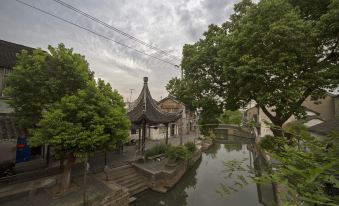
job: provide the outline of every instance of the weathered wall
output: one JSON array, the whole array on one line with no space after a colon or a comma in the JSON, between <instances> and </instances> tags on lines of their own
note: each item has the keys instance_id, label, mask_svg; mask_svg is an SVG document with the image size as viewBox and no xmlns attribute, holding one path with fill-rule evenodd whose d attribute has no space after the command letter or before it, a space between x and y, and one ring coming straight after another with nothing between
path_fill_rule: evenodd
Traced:
<instances>
[{"instance_id":1,"label":"weathered wall","mask_svg":"<svg viewBox=\"0 0 339 206\"><path fill-rule=\"evenodd\" d=\"M329 120L334 118L335 116L335 109L334 100L333 96L329 95L328 95L323 99L318 100L319 104L316 104L313 100L312 102L310 97L309 97L301 104L307 108L319 113L319 116L325 120Z\"/></svg>"}]
</instances>

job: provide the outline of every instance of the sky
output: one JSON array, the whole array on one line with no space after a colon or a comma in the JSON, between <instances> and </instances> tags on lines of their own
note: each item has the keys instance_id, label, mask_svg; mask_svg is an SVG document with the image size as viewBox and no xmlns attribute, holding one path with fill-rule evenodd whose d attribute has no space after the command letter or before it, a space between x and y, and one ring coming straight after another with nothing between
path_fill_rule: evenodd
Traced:
<instances>
[{"instance_id":1,"label":"sky","mask_svg":"<svg viewBox=\"0 0 339 206\"><path fill-rule=\"evenodd\" d=\"M143 76L149 77L149 87L154 99L164 98L168 95L165 86L171 78L180 76L180 70L174 66L138 53L122 46L49 16L26 6L14 0L0 0L0 39L36 48L47 49L48 45L56 46L60 43L64 43L66 47L73 48L75 52L84 55L90 65L90 69L95 72L95 77L103 79L111 84L113 88L118 90L125 100L136 99L143 85ZM103 0L63 0L64 2L97 18L108 24L117 28L139 39L165 51L181 59L183 45L193 43L199 40L210 24L220 24L226 21L233 12L233 5L241 0ZM124 44L170 62L176 65L180 65L180 60L175 59L148 48L76 13L51 0L20 0L26 3L42 9ZM131 89L133 89L131 97Z\"/></svg>"}]
</instances>

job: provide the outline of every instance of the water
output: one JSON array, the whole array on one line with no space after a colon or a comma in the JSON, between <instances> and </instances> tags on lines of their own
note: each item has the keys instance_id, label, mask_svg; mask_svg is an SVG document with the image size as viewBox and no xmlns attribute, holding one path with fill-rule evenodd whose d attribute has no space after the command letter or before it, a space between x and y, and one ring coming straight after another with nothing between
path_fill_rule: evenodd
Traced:
<instances>
[{"instance_id":1,"label":"water","mask_svg":"<svg viewBox=\"0 0 339 206\"><path fill-rule=\"evenodd\" d=\"M233 187L235 182L239 180L237 177L225 178L229 173L225 172L226 167L223 162L230 160L245 160L244 164L256 170L258 175L262 163L255 151L252 143L240 138L228 138L228 139L216 142L207 152L203 153L202 158L184 176L175 187L173 187L168 193L164 194L151 191L147 191L141 194L137 198L136 206L156 206L160 205L173 206L217 206L221 205L240 206L272 205L273 197L273 190L271 184L263 185L257 185L253 183L248 184L242 189L237 192L233 191L228 194L224 192L219 192L223 185ZM251 174L245 171L237 174L243 174L245 177Z\"/></svg>"}]
</instances>

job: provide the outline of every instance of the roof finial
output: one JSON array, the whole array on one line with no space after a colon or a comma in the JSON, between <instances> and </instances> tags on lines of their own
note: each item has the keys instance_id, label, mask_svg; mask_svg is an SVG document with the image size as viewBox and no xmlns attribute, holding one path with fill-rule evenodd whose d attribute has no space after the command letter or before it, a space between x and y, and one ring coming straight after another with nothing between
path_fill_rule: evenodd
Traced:
<instances>
[{"instance_id":1,"label":"roof finial","mask_svg":"<svg viewBox=\"0 0 339 206\"><path fill-rule=\"evenodd\" d=\"M148 77L144 77L143 80L144 78L144 84L147 84L148 80Z\"/></svg>"}]
</instances>

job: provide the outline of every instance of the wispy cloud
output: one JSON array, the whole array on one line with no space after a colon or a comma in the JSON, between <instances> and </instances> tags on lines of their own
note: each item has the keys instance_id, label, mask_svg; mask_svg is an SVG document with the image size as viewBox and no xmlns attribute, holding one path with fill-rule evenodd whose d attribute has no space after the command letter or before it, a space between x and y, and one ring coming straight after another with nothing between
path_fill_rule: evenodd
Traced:
<instances>
[{"instance_id":1,"label":"wispy cloud","mask_svg":"<svg viewBox=\"0 0 339 206\"><path fill-rule=\"evenodd\" d=\"M96 77L105 79L125 97L129 99L130 89L136 89L135 93L139 92L142 86L142 76L149 76L150 88L153 93L154 98L159 98L167 95L165 85L171 77L180 75L180 71L172 66L147 57L106 40L42 14L11 0L0 0L0 39L14 42L34 47L39 47L46 49L49 44L55 46L62 41L68 47L73 47L74 51L83 54L89 62L91 69L95 71ZM175 55L181 57L182 46L187 43L192 43L198 40L209 24L220 24L228 18L233 9L233 4L241 0L173 0L169 1L149 0L140 1L136 0L122 1L100 0L85 0L79 1L63 0L66 2L140 39ZM46 10L94 30L115 40L178 64L179 62L164 56L160 53L153 51L102 26L90 21L84 17L73 12L61 6L50 0L22 0L30 4L33 4Z\"/></svg>"}]
</instances>

